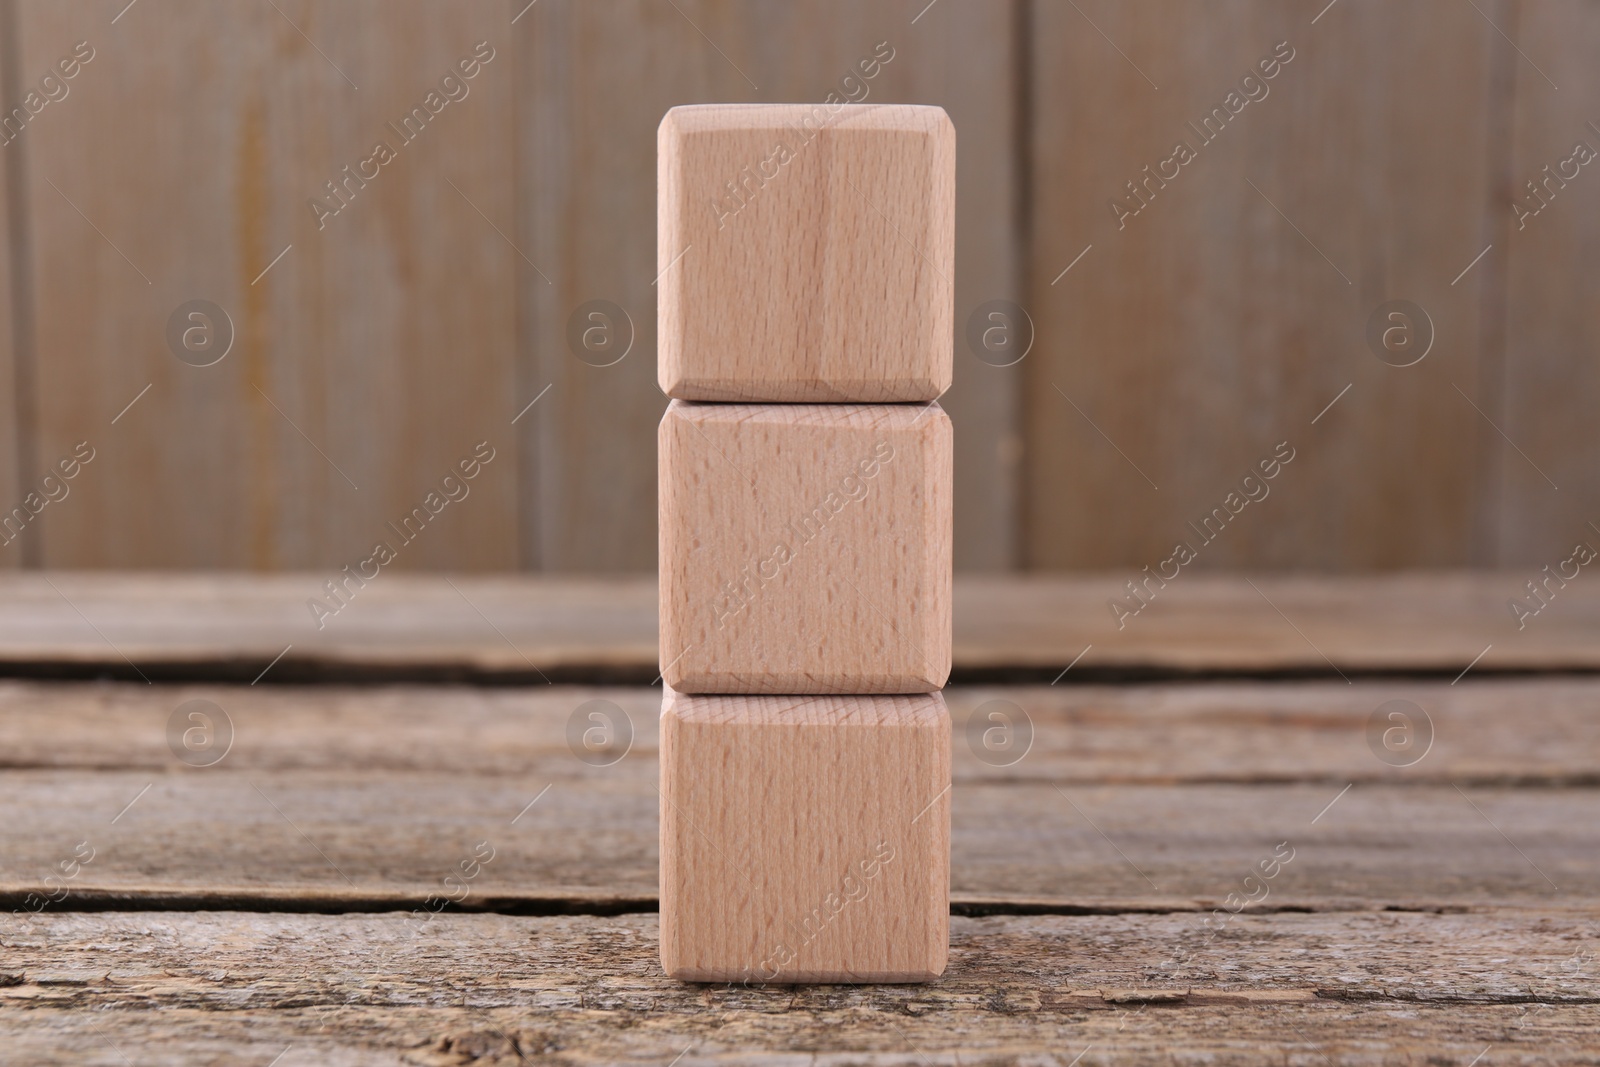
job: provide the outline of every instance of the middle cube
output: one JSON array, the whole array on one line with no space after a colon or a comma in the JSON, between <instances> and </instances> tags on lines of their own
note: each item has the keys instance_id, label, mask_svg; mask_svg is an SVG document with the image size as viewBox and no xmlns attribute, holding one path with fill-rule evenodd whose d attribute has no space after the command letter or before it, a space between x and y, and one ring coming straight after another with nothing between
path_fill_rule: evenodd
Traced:
<instances>
[{"instance_id":1,"label":"middle cube","mask_svg":"<svg viewBox=\"0 0 1600 1067\"><path fill-rule=\"evenodd\" d=\"M938 405L784 405L696 403L674 400L659 428L661 657L666 685L686 693L922 693L940 690L950 673L952 424Z\"/></svg>"}]
</instances>

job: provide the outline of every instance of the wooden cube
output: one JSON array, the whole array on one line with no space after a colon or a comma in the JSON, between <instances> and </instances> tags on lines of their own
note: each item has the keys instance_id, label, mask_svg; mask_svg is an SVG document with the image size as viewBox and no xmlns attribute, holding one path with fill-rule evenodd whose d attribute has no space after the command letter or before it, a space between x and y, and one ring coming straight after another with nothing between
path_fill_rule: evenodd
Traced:
<instances>
[{"instance_id":1,"label":"wooden cube","mask_svg":"<svg viewBox=\"0 0 1600 1067\"><path fill-rule=\"evenodd\" d=\"M948 943L951 728L942 696L812 697L690 696L667 690L661 720L661 956L668 975L692 981L809 982L931 981L945 969Z\"/></svg>"},{"instance_id":2,"label":"wooden cube","mask_svg":"<svg viewBox=\"0 0 1600 1067\"><path fill-rule=\"evenodd\" d=\"M672 108L658 130L658 369L660 386L670 397L695 400L781 402L898 402L934 400L950 386L953 311L955 132L943 109L930 105L701 105Z\"/></svg>"},{"instance_id":3,"label":"wooden cube","mask_svg":"<svg viewBox=\"0 0 1600 1067\"><path fill-rule=\"evenodd\" d=\"M952 431L948 416L936 405L775 405L707 404L672 401L659 428L659 512L661 653L665 683L684 693L927 693L941 689L949 674L951 637Z\"/></svg>"}]
</instances>

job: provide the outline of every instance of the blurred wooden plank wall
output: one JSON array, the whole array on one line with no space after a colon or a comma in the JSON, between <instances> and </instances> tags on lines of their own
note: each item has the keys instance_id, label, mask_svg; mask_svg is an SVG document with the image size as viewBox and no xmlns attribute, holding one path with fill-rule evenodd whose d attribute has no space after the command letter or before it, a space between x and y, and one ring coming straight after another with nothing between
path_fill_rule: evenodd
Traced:
<instances>
[{"instance_id":1,"label":"blurred wooden plank wall","mask_svg":"<svg viewBox=\"0 0 1600 1067\"><path fill-rule=\"evenodd\" d=\"M1571 154L1575 140L1600 147L1593 53L1600 40L1600 10L1593 3L1427 0L1401 5L1366 0L1134 5L1082 0L1077 5L1034 4L1030 298L1041 340L1028 364L1025 562L1042 568L1158 565L1186 540L1204 565L1361 569L1424 565L1540 565L1565 559L1600 517L1600 435L1591 413L1600 392L1597 226L1600 168L1586 169L1519 233L1509 206L1527 181ZM1423 362L1403 367L1381 363L1363 339L1373 309L1399 298L1422 306L1437 337ZM1256 464L1287 440L1296 458L1208 544L1187 525L1209 514ZM1126 185L1160 169L1182 139L1195 153L1133 196ZM1219 132L1191 129L1226 104ZM1064 278L1057 274L1087 246L1094 246Z\"/></svg>"},{"instance_id":2,"label":"blurred wooden plank wall","mask_svg":"<svg viewBox=\"0 0 1600 1067\"><path fill-rule=\"evenodd\" d=\"M512 228L513 50L503 5L355 4L276 0L274 5L184 5L171 0L66 4L14 0L18 84L35 86L76 49L84 56L62 99L45 105L8 148L24 159L34 313L33 350L19 354L37 379L35 465L41 471L86 441L95 454L64 500L47 506L30 532L42 566L330 568L367 557L380 538L396 544L400 566L515 567L519 558L516 524L515 254L493 227ZM232 350L215 366L189 366L168 349L169 316L192 299L212 300L232 320ZM482 440L497 457L410 545L390 532ZM409 144L394 128L483 39L498 50L435 116ZM398 156L364 180L357 170L383 139ZM313 197L340 209L319 220ZM325 183L338 179L346 204Z\"/></svg>"},{"instance_id":3,"label":"blurred wooden plank wall","mask_svg":"<svg viewBox=\"0 0 1600 1067\"><path fill-rule=\"evenodd\" d=\"M12 217L22 206L13 193L22 162L11 144L0 147L0 502L0 508L9 509L18 498L19 472L32 467L31 459L19 451L29 438L27 414L18 405L18 383L27 384L27 367L16 362L16 340L25 327L17 322L14 309L14 287L19 280L12 267L17 254L13 238ZM18 98L19 88L12 74L17 65L15 19L8 0L0 0L0 99L9 110L10 102ZM0 570L22 567L25 546L18 541L0 545Z\"/></svg>"},{"instance_id":4,"label":"blurred wooden plank wall","mask_svg":"<svg viewBox=\"0 0 1600 1067\"><path fill-rule=\"evenodd\" d=\"M1500 452L1497 474L1505 494L1489 528L1502 557L1541 565L1567 559L1578 538L1600 548L1600 454L1600 420L1600 269L1600 159L1553 193L1552 202L1518 229L1509 211L1501 217L1510 254L1505 264L1503 412L1508 433L1561 487L1558 493L1528 474L1528 466L1514 453ZM1543 181L1543 167L1560 168L1579 140L1600 151L1600 6L1593 4L1527 4L1522 6L1516 39L1560 89L1556 91L1520 56L1505 60L1516 81L1506 196L1529 202L1526 181Z\"/></svg>"},{"instance_id":5,"label":"blurred wooden plank wall","mask_svg":"<svg viewBox=\"0 0 1600 1067\"><path fill-rule=\"evenodd\" d=\"M1158 563L1281 440L1296 458L1199 558L1199 565L1311 566L1339 571L1418 564L1535 565L1565 557L1596 510L1597 301L1595 196L1589 167L1519 231L1508 205L1526 182L1600 136L1591 126L1600 11L1580 1L1382 4L1367 0L1131 5L1112 0L912 3L497 0L452 5L301 0L197 10L170 0L0 0L0 82L8 112L83 41L94 53L3 149L0 188L0 490L7 509L84 440L96 457L15 543L0 549L0 566L338 568L391 541L400 568L639 570L654 566L654 425L665 403L654 383L654 127L673 103L821 99L830 91L945 105L961 136L957 293L957 559L962 568L1140 566ZM1381 364L1362 340L1369 314L1391 298L1420 303L1438 334L1426 360L1406 368ZM993 299L1026 305L1038 337L1021 364L993 367L967 348L967 320ZM169 352L168 317L192 299L213 300L232 318L233 348L219 364L190 367ZM632 320L633 349L612 367L579 361L566 340L574 309L609 300ZM495 457L412 543L391 532L483 440ZM1210 144L1188 132L1283 40L1295 53ZM1184 137L1197 156L1120 227L1107 205ZM412 141L395 128L432 91L466 96L442 104ZM383 139L396 153L372 178L347 178ZM469 79L440 83L482 41L494 50Z\"/></svg>"}]
</instances>

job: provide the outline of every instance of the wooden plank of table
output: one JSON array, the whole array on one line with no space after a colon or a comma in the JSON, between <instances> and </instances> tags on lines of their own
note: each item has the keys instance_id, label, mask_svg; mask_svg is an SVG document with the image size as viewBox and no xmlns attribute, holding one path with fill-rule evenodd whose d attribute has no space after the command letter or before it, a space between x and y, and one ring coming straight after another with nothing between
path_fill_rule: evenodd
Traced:
<instances>
[{"instance_id":1,"label":"wooden plank of table","mask_svg":"<svg viewBox=\"0 0 1600 1067\"><path fill-rule=\"evenodd\" d=\"M427 2L339 4L316 0L199 11L155 0L125 10L16 0L17 54L28 79L37 79L81 40L94 52L61 102L49 105L25 133L38 375L37 462L52 463L85 440L96 453L69 497L40 516L41 562L49 567L328 568L368 560L380 539L397 552L391 567L507 570L516 566L518 463L510 421L525 400L514 391L516 251L506 242L516 204L511 156L514 52L504 2L476 2L447 12ZM168 317L196 298L219 305L233 329L233 347L213 366L186 365L169 349ZM428 495L486 440L496 457L434 520ZM457 71L481 41L496 51L468 82ZM423 132L403 135L400 122L426 103ZM389 531L424 507L414 539ZM454 71L457 101L448 101L438 87Z\"/></svg>"},{"instance_id":2,"label":"wooden plank of table","mask_svg":"<svg viewBox=\"0 0 1600 1067\"><path fill-rule=\"evenodd\" d=\"M1078 667L1300 672L1427 671L1453 677L1472 663L1474 671L1589 669L1600 664L1600 583L1571 583L1545 611L1521 628L1507 603L1533 575L1520 572L1401 572L1332 579L1299 576L1180 573L1163 587L1140 574L1042 579L970 578L956 585L956 660L963 667L1064 665L1092 644ZM1126 588L1137 578L1144 606ZM1120 616L1113 603L1134 614Z\"/></svg>"},{"instance_id":3,"label":"wooden plank of table","mask_svg":"<svg viewBox=\"0 0 1600 1067\"><path fill-rule=\"evenodd\" d=\"M1600 981L1592 964L1600 943L1600 908L1496 909L1474 914L1240 915L1214 937L1194 915L1011 916L953 920L950 969L933 985L763 987L674 983L659 972L656 917L322 916L229 913L49 914L7 924L0 996L0 1040L30 1062L214 1062L219 1058L286 1064L647 1061L701 1064L798 1062L900 1064L1023 1062L1169 1062L1172 1048L1237 1063L1391 1063L1401 1056L1464 1064L1488 1051L1494 1063L1575 1062L1600 1039Z\"/></svg>"},{"instance_id":4,"label":"wooden plank of table","mask_svg":"<svg viewBox=\"0 0 1600 1067\"><path fill-rule=\"evenodd\" d=\"M1586 788L1600 784L1600 681L1583 678L1469 680L1461 683L1384 681L1053 686L957 687L944 691L953 721L955 779L962 783L1051 782L1063 785L1330 783ZM592 699L610 702L625 717L633 747L605 775L645 781L655 774L660 687L182 686L0 680L0 771L122 770L188 781L170 748L164 725L180 705L195 698L212 701L230 717L237 741L213 772L318 771L422 772L491 779L586 780L594 770L575 761L565 732L575 710ZM1411 767L1386 765L1369 746L1366 729L1391 700L1412 701L1431 723L1433 746ZM1004 767L967 728L980 707L980 727L990 726L989 710L1011 710L1031 723L1034 738L1025 756Z\"/></svg>"},{"instance_id":5,"label":"wooden plank of table","mask_svg":"<svg viewBox=\"0 0 1600 1067\"><path fill-rule=\"evenodd\" d=\"M250 682L275 660L269 680L319 674L328 669L396 673L400 676L506 674L542 683L546 672L593 675L616 669L647 683L657 672L655 579L565 579L510 575L446 578L384 573L364 586L346 585L343 606L331 617L313 612L307 601L335 604L324 588L330 575L311 573L260 576L171 574L56 573L0 576L0 661L19 667L32 663L94 665L135 679L186 665Z\"/></svg>"},{"instance_id":6,"label":"wooden plank of table","mask_svg":"<svg viewBox=\"0 0 1600 1067\"><path fill-rule=\"evenodd\" d=\"M1337 570L1490 562L1475 551L1474 524L1482 500L1480 458L1494 433L1453 386L1477 401L1497 386L1483 371L1482 314L1500 296L1450 282L1482 247L1481 228L1497 185L1490 171L1489 113L1506 99L1489 75L1502 39L1484 18L1444 0L1389 7L1341 5L1325 13L1261 1L1237 5L1223 22L1205 8L1176 2L1136 5L1098 1L1035 8L1030 299L1040 341L1029 358L1026 564L1051 567L1157 566L1183 540L1197 547L1202 566L1314 566ZM1433 353L1414 367L1387 367L1363 343L1365 324L1381 303L1402 297L1424 306L1439 334ZM1209 514L1283 441L1297 457L1211 544L1186 527ZM1437 137L1462 151L1448 160L1432 149ZM1214 108L1223 114L1210 133L1198 129ZM1194 155L1186 162L1171 161L1180 140ZM1140 213L1118 220L1114 199Z\"/></svg>"},{"instance_id":7,"label":"wooden plank of table","mask_svg":"<svg viewBox=\"0 0 1600 1067\"><path fill-rule=\"evenodd\" d=\"M1600 682L1534 680L1399 686L1377 683L1212 687L971 689L949 693L957 730L952 850L954 899L965 912L1211 909L1250 889L1242 880L1283 846L1294 854L1272 886L1268 907L1328 910L1457 908L1511 901L1532 905L1600 893ZM85 841L95 856L64 889L74 908L234 906L299 910L384 910L417 905L484 842L496 858L463 907L524 912L652 908L657 886L656 689L323 689L10 684L0 687L1 808L14 814L1 829L0 897L12 908L34 906L54 869ZM1432 722L1433 748L1413 767L1393 768L1368 747L1368 722L1388 700L1412 700ZM1004 699L1032 718L1034 749L1011 767L994 767L964 727L971 714ZM199 769L178 760L168 731L206 725L183 710L190 700L211 700L213 725L231 724L232 745L215 765ZM610 701L618 762L600 767L579 760L567 741L570 722L589 727L588 701Z\"/></svg>"},{"instance_id":8,"label":"wooden plank of table","mask_svg":"<svg viewBox=\"0 0 1600 1067\"><path fill-rule=\"evenodd\" d=\"M326 605L325 575L95 574L0 574L0 663L7 672L92 670L126 678L160 677L251 681L276 660L266 681L362 676L410 679L434 677L651 682L659 674L653 578L576 579L517 575L454 578L383 573L361 589L352 585L338 614L318 617L307 603L320 595ZM1600 670L1600 583L1572 582L1521 630L1506 601L1524 591L1525 573L1414 573L1330 580L1289 576L1183 575L1157 591L1138 614L1118 620L1109 603L1130 603L1123 576L996 578L968 576L955 581L955 679L1076 680L1144 673L1322 674L1427 673L1453 679L1462 672Z\"/></svg>"},{"instance_id":9,"label":"wooden plank of table","mask_svg":"<svg viewBox=\"0 0 1600 1067\"><path fill-rule=\"evenodd\" d=\"M542 569L600 571L654 567L655 426L664 408L654 363L656 129L666 109L680 103L822 101L831 93L867 103L906 102L944 105L958 130L957 345L967 316L983 300L1018 298L1017 7L1013 2L947 0L918 18L927 0L865 5L829 0L801 9L682 0L674 7L632 2L603 5L547 0L517 16L515 47L529 60L518 68L522 112L515 141L525 194L515 236L538 272L519 264L522 312L529 334L522 348L520 395L531 398L548 386L551 392L520 424L523 452L536 486L523 508L525 558ZM961 566L995 568L1015 563L1017 375L979 364L962 346L947 406L957 427L957 558ZM578 307L602 299L625 311L635 340L630 355L611 366L588 366L571 350L567 323Z\"/></svg>"},{"instance_id":10,"label":"wooden plank of table","mask_svg":"<svg viewBox=\"0 0 1600 1067\"><path fill-rule=\"evenodd\" d=\"M0 786L0 798L20 822L3 833L9 854L0 899L9 908L33 908L37 894L60 895L49 878L80 849L94 859L66 889L75 908L156 907L379 911L417 906L480 847L495 852L497 863L467 907L529 913L652 908L657 893L657 805L653 781L477 780L456 775L351 771L212 774L179 780L135 772L12 772ZM1600 802L1593 790L1371 785L1344 792L1344 785L1076 786L1020 782L957 785L953 798L952 895L962 911L1210 910L1251 887L1243 880L1282 846L1297 858L1273 890L1273 907L1326 910L1445 908L1509 901L1527 904L1600 893Z\"/></svg>"}]
</instances>

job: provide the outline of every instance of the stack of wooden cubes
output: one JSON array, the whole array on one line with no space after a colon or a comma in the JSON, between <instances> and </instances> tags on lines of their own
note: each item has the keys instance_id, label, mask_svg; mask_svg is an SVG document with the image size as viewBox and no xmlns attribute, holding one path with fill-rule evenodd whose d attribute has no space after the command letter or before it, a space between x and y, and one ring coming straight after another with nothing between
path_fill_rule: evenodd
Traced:
<instances>
[{"instance_id":1,"label":"stack of wooden cubes","mask_svg":"<svg viewBox=\"0 0 1600 1067\"><path fill-rule=\"evenodd\" d=\"M693 981L825 982L930 980L943 972L948 950L950 723L940 690L949 676L951 640L952 427L937 401L952 377L955 134L945 112L933 106L697 105L669 110L659 129L659 382L671 401L659 429L661 659L666 687L661 724L661 954L668 974Z\"/></svg>"}]
</instances>

